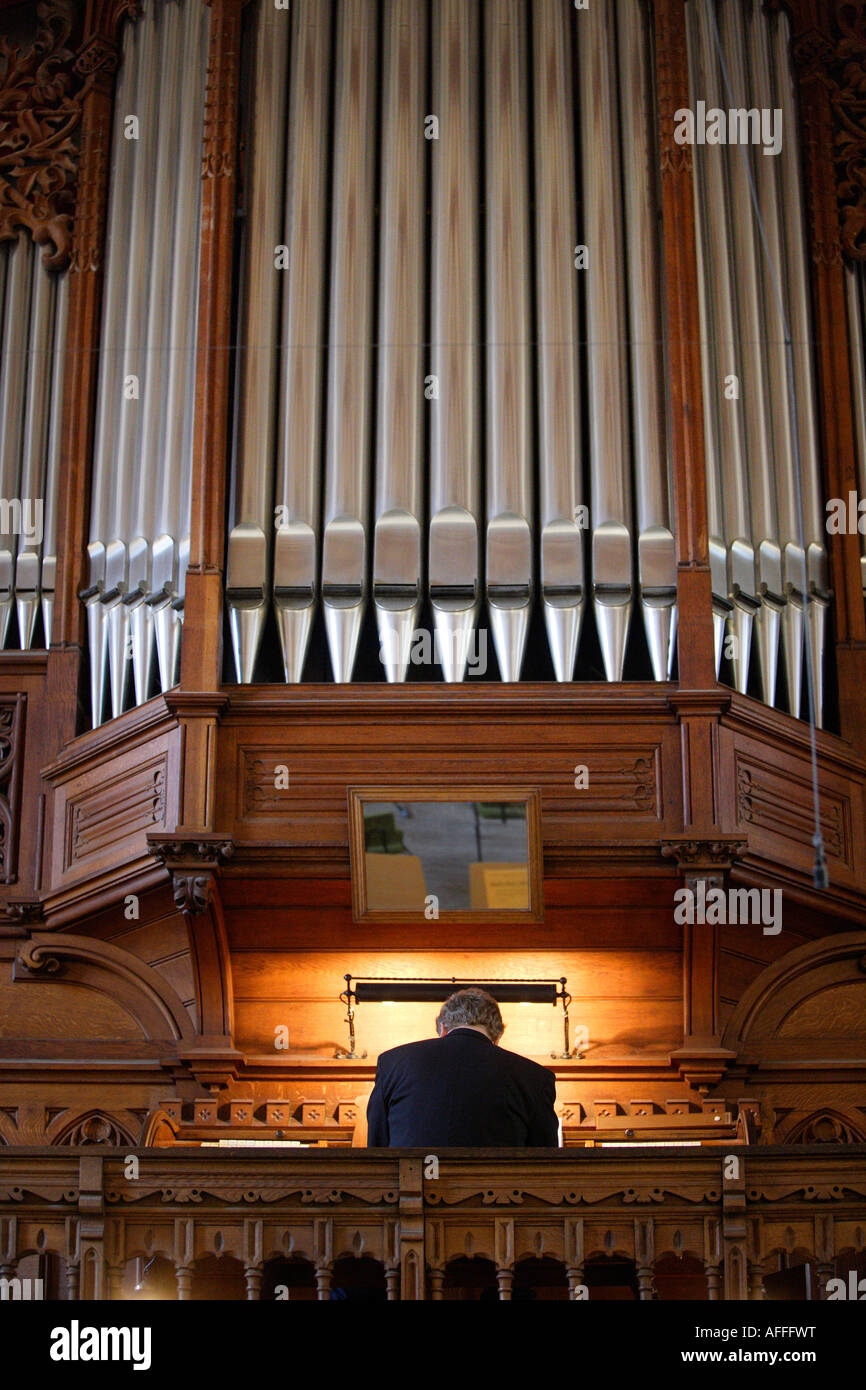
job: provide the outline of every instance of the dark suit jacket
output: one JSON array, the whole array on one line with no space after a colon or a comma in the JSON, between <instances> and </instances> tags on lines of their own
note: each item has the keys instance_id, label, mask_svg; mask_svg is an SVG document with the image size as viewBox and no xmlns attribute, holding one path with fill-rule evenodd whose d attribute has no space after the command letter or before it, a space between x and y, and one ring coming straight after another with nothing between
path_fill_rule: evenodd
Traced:
<instances>
[{"instance_id":1,"label":"dark suit jacket","mask_svg":"<svg viewBox=\"0 0 866 1390\"><path fill-rule=\"evenodd\" d=\"M406 1044L384 1052L379 1056L375 1085L367 1106L368 1147L557 1147L558 1125L554 1109L555 1083L553 1075L537 1063L493 1044L484 1034L468 1029L457 1029L443 1037Z\"/></svg>"}]
</instances>

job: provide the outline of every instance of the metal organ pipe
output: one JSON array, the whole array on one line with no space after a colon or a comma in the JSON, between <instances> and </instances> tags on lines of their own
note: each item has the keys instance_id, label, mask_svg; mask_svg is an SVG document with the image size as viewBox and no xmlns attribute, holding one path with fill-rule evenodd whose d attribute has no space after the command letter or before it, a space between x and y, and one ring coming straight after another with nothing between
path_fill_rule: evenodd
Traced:
<instances>
[{"instance_id":1,"label":"metal organ pipe","mask_svg":"<svg viewBox=\"0 0 866 1390\"><path fill-rule=\"evenodd\" d=\"M367 548L371 410L375 155L375 116L377 75L376 0L341 0L337 22L330 320L328 353L327 420L322 587L326 631L334 679L339 682L351 681L367 596Z\"/></svg>"},{"instance_id":2,"label":"metal organ pipe","mask_svg":"<svg viewBox=\"0 0 866 1390\"><path fill-rule=\"evenodd\" d=\"M383 70L379 344L373 588L382 659L389 682L405 680L421 597L422 451L422 350L424 313L424 246L425 230L424 185L426 141L424 135L427 10L424 0L385 0Z\"/></svg>"},{"instance_id":3,"label":"metal organ pipe","mask_svg":"<svg viewBox=\"0 0 866 1390\"><path fill-rule=\"evenodd\" d=\"M277 445L275 542L273 594L286 681L294 684L301 680L319 589L320 532L321 407L325 358L325 288L327 244L329 81L333 8L329 0L295 0L292 18L284 243L288 249L289 270L282 301L282 357Z\"/></svg>"},{"instance_id":4,"label":"metal organ pipe","mask_svg":"<svg viewBox=\"0 0 866 1390\"><path fill-rule=\"evenodd\" d=\"M530 380L530 291L528 147L525 113L527 108L526 9L521 0L488 0L484 13L485 89L487 337L487 597L493 638L503 681L518 681L529 627L533 586L532 536L533 520L532 443Z\"/></svg>"},{"instance_id":5,"label":"metal organ pipe","mask_svg":"<svg viewBox=\"0 0 866 1390\"><path fill-rule=\"evenodd\" d=\"M764 334L771 448L768 463L775 473L777 512L772 544L762 544L768 559L763 578L769 589L769 567L778 572L779 587L773 593L762 591L762 610L758 628L764 685L764 699L773 702L772 670L778 638L770 630L779 623L779 606L785 631L784 652L789 699L793 712L799 713L803 639L802 602L790 606L786 597L791 585L786 580L792 557L782 546L784 536L794 545L798 530L795 472L796 460L789 392L786 388L789 366L784 339L784 323L777 300L776 283L787 301L789 297L783 271L785 254L781 171L778 158L758 155L752 160L767 248L775 271L776 285L765 255L759 255L764 317ZM759 109L776 110L768 25L759 0L744 0L750 71L749 96ZM783 140L795 137L783 127ZM802 569L802 551L797 561Z\"/></svg>"},{"instance_id":6,"label":"metal organ pipe","mask_svg":"<svg viewBox=\"0 0 866 1390\"><path fill-rule=\"evenodd\" d=\"M177 178L175 182L170 277L169 370L164 409L165 431L155 483L157 502L154 526L148 603L155 633L160 688L164 691L176 683L189 547L199 259L199 225L201 194L200 162L210 9L186 2L184 6L183 49L183 77L180 100L180 136L177 149Z\"/></svg>"},{"instance_id":7,"label":"metal organ pipe","mask_svg":"<svg viewBox=\"0 0 866 1390\"><path fill-rule=\"evenodd\" d=\"M26 358L27 372L19 482L13 495L21 502L23 522L25 506L31 514L37 498L44 502L43 474L48 435L52 370L52 342L54 323L54 279L39 262L39 254L35 246L30 247L32 274L28 348ZM15 577L15 591L20 647L25 650L30 648L39 608L40 548L41 537L26 535L23 529L19 535Z\"/></svg>"},{"instance_id":8,"label":"metal organ pipe","mask_svg":"<svg viewBox=\"0 0 866 1390\"><path fill-rule=\"evenodd\" d=\"M177 542L189 527L201 143L208 22L207 10L188 0L168 0L158 6L147 0L141 19L123 24L122 60L117 78L109 185L108 234L94 450L87 588L81 595L87 609L91 663L91 700L94 727L102 721L107 668L110 676L112 715L121 713L126 700L127 642L130 637L134 702L141 703L150 693L154 631L161 689L174 684L177 642L168 608L182 604L183 577L178 563ZM138 117L138 138L125 138L128 117ZM53 587L54 557L46 547L44 567ZM131 378L137 379L139 391L126 390Z\"/></svg>"},{"instance_id":9,"label":"metal organ pipe","mask_svg":"<svg viewBox=\"0 0 866 1390\"><path fill-rule=\"evenodd\" d=\"M125 250L125 302L121 374L121 387L116 456L108 462L112 470L111 497L105 567L105 587L100 600L107 611L109 675L113 718L123 710L127 669L127 643L129 632L129 607L124 600L128 592L129 570L128 542L137 531L133 511L136 495L136 475L142 464L139 452L142 413L147 407L147 306L153 269L149 242L154 210L154 181L159 128L158 104L160 83L159 46L160 29L157 23L157 5L148 4L139 23L143 26L138 47L136 114L139 121L139 138L130 142L135 147L130 193L132 207ZM133 395L132 379L139 383Z\"/></svg>"},{"instance_id":10,"label":"metal organ pipe","mask_svg":"<svg viewBox=\"0 0 866 1390\"><path fill-rule=\"evenodd\" d=\"M807 549L804 564L798 523L793 534L784 535L785 578L790 618L787 635L790 647L795 648L801 624L795 615L797 607L803 608L808 585L809 602L806 638L810 642L815 688L813 694L814 720L821 727L823 711L823 665L829 597L828 590L825 515L823 506L815 399L815 387L803 203L796 101L790 54L790 30L788 17L782 12L771 19L776 103L782 111L782 145L780 154L786 253L782 275L788 287L790 332L792 339L803 509L803 540ZM800 685L791 695L793 713L800 714Z\"/></svg>"},{"instance_id":11,"label":"metal organ pipe","mask_svg":"<svg viewBox=\"0 0 866 1390\"><path fill-rule=\"evenodd\" d=\"M3 431L0 441L0 494L7 502L18 497L19 472L24 433L24 415L27 378L32 265L34 257L33 243L27 233L20 231L6 254L5 310L3 323L2 356L0 360L0 421ZM6 528L0 534L0 648L5 644L13 605L16 540L11 507L7 506L0 524Z\"/></svg>"},{"instance_id":12,"label":"metal organ pipe","mask_svg":"<svg viewBox=\"0 0 866 1390\"><path fill-rule=\"evenodd\" d=\"M627 228L626 253L632 398L632 434L638 538L638 565L642 612L653 673L657 682L669 679L675 651L677 581L675 543L671 527L667 425L663 373L660 249L658 227L659 207L656 171L655 102L650 67L651 35L643 0L619 0L617 11L621 81L623 174Z\"/></svg>"},{"instance_id":13,"label":"metal organ pipe","mask_svg":"<svg viewBox=\"0 0 866 1390\"><path fill-rule=\"evenodd\" d=\"M67 274L63 274L57 279L55 287L55 318L53 340L50 415L44 493L44 510L41 573L41 604L45 647L50 647L56 580L57 493L60 471L60 459L62 443L63 384L68 318L69 283Z\"/></svg>"},{"instance_id":14,"label":"metal organ pipe","mask_svg":"<svg viewBox=\"0 0 866 1390\"><path fill-rule=\"evenodd\" d=\"M477 80L480 52L480 5L457 0L435 0L433 11L433 90L431 108L439 115L440 137L432 149L431 280L431 373L437 394L430 405L429 592L445 682L456 682L464 679L472 634L480 607L480 408L478 258L479 101Z\"/></svg>"},{"instance_id":15,"label":"metal organ pipe","mask_svg":"<svg viewBox=\"0 0 866 1390\"><path fill-rule=\"evenodd\" d=\"M753 622L758 606L750 517L745 428L741 400L727 396L726 384L733 375L743 382L738 353L738 328L732 274L731 206L720 149L714 147L699 148L695 162L697 217L702 223L701 240L707 316L704 324L710 365L706 377L705 415L708 440L708 465L718 469L718 487L721 498L723 535L709 537L713 591L719 605L729 609L734 641L732 659L737 690L746 693ZM693 83L694 98L705 100L708 108L722 106L721 79L707 6L714 0L697 0L691 16L695 24ZM745 210L737 208L737 216L746 216Z\"/></svg>"},{"instance_id":16,"label":"metal organ pipe","mask_svg":"<svg viewBox=\"0 0 866 1390\"><path fill-rule=\"evenodd\" d=\"M255 11L252 117L255 137L247 146L248 176L244 289L242 288L235 482L229 543L226 591L237 680L251 683L266 616L273 527L272 499L277 369L276 339L279 307L275 253L281 237L289 23L287 14L270 4L259 4Z\"/></svg>"},{"instance_id":17,"label":"metal organ pipe","mask_svg":"<svg viewBox=\"0 0 866 1390\"><path fill-rule=\"evenodd\" d=\"M155 155L156 177L147 261L150 268L144 353L141 362L141 423L137 467L131 482L131 498L128 593L124 604L128 617L136 705L145 702L149 693L154 636L152 610L145 601L152 590L152 549L158 502L168 478L158 479L164 454L167 388L176 365L169 351L172 291L172 243L178 170L175 149L180 123L180 102L183 77L177 60L180 47L183 17L179 6L171 0L162 9L158 64L160 75L158 134ZM195 6L186 4L185 18Z\"/></svg>"},{"instance_id":18,"label":"metal organ pipe","mask_svg":"<svg viewBox=\"0 0 866 1390\"><path fill-rule=\"evenodd\" d=\"M585 600L582 466L579 415L577 272L572 258L578 241L574 136L572 31L570 11L557 0L532 0L536 235L535 258L538 331L538 389L541 588L549 647L558 681L572 680Z\"/></svg>"},{"instance_id":19,"label":"metal organ pipe","mask_svg":"<svg viewBox=\"0 0 866 1390\"><path fill-rule=\"evenodd\" d=\"M775 488L771 461L766 362L766 326L763 309L760 255L746 159L738 145L728 144L724 150L728 174L730 230L736 275L738 326L739 390L743 408L750 500L751 536L754 546L757 590L751 596L757 603L755 618L764 702L774 704L781 618L784 605ZM724 105L751 104L743 33L744 15L741 0L724 0L720 7L720 31L734 99ZM784 391L784 378L775 384L777 391ZM759 156L764 164L773 156Z\"/></svg>"},{"instance_id":20,"label":"metal organ pipe","mask_svg":"<svg viewBox=\"0 0 866 1390\"><path fill-rule=\"evenodd\" d=\"M123 391L121 348L124 334L125 289L129 277L128 234L131 212L131 194L136 142L124 138L125 115L135 113L138 99L138 70L135 25L128 21L122 29L122 56L116 84L110 172L107 229L108 250L103 297L100 367L98 380L88 556L88 586L81 596L86 605L89 641L92 722L95 728L101 722L105 696L108 633L107 612L101 600L106 585L106 552L113 476L117 463L117 438Z\"/></svg>"},{"instance_id":21,"label":"metal organ pipe","mask_svg":"<svg viewBox=\"0 0 866 1390\"><path fill-rule=\"evenodd\" d=\"M586 287L592 517L592 560L594 609L607 680L621 680L633 590L632 553L632 517L627 425L628 371L626 348L626 312L623 277L622 201L616 85L614 6L595 3L580 15L579 35L581 132L583 156L586 242L589 256Z\"/></svg>"}]
</instances>

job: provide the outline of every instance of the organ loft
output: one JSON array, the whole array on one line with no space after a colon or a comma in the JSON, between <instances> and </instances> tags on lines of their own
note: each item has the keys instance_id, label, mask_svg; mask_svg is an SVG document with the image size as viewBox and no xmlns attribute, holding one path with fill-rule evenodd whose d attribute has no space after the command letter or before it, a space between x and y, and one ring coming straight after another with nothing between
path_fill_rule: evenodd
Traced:
<instances>
[{"instance_id":1,"label":"organ loft","mask_svg":"<svg viewBox=\"0 0 866 1390\"><path fill-rule=\"evenodd\" d=\"M0 0L0 1277L41 1279L49 1299L321 1298L349 1289L384 1298L825 1299L866 1275L866 37L862 6L832 0L247 0ZM432 1036L441 1000L475 982L500 1001L507 1046L554 1075L559 1149L418 1151L368 1147L365 1111L381 1051Z\"/></svg>"}]
</instances>

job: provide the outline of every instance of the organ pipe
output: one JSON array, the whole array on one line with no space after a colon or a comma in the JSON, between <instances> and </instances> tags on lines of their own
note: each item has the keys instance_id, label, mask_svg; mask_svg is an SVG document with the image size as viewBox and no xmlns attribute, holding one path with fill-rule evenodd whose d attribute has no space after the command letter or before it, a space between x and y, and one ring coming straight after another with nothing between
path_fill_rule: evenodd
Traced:
<instances>
[{"instance_id":1,"label":"organ pipe","mask_svg":"<svg viewBox=\"0 0 866 1390\"><path fill-rule=\"evenodd\" d=\"M95 728L101 722L105 699L108 633L107 612L102 600L106 585L106 540L110 518L111 487L117 458L117 437L123 390L121 351L124 331L125 286L129 276L128 241L135 142L125 139L124 124L127 113L136 113L138 98L137 49L134 24L127 23L122 30L122 56L116 83L107 225L108 251L103 293L100 369L98 381L88 557L88 588L82 593L88 620L92 721Z\"/></svg>"},{"instance_id":2,"label":"organ pipe","mask_svg":"<svg viewBox=\"0 0 866 1390\"><path fill-rule=\"evenodd\" d=\"M367 599L367 548L370 466L375 180L377 49L375 0L343 0L338 11L335 72L336 90L334 133L333 208L327 396L327 414L322 581L325 623L334 680L350 682Z\"/></svg>"},{"instance_id":3,"label":"organ pipe","mask_svg":"<svg viewBox=\"0 0 866 1390\"><path fill-rule=\"evenodd\" d=\"M772 26L776 103L782 111L783 144L779 156L783 189L784 224L786 233L783 278L788 287L799 446L803 518L803 539L806 549L804 565L799 525L785 537L785 576L791 622L787 633L792 647L798 640L799 622L794 616L798 603L802 607L809 592L806 639L810 641L814 687L812 703L816 722L820 727L823 715L823 661L829 600L828 587L825 520L822 496L816 410L816 390L811 345L812 339L802 187L795 88L790 56L791 37L788 16L782 13L773 17ZM792 712L799 714L800 686L792 696Z\"/></svg>"},{"instance_id":4,"label":"organ pipe","mask_svg":"<svg viewBox=\"0 0 866 1390\"><path fill-rule=\"evenodd\" d=\"M379 340L373 589L382 659L388 681L404 681L421 599L422 451L422 350L424 317L425 167L424 125L427 12L424 0L385 0L383 66Z\"/></svg>"},{"instance_id":5,"label":"organ pipe","mask_svg":"<svg viewBox=\"0 0 866 1390\"><path fill-rule=\"evenodd\" d=\"M486 206L487 346L487 545L487 598L492 632L503 681L518 681L529 627L533 582L532 538L533 518L531 399L530 394L530 287L528 152L525 113L527 107L526 10L522 0L490 0L484 9Z\"/></svg>"},{"instance_id":6,"label":"organ pipe","mask_svg":"<svg viewBox=\"0 0 866 1390\"><path fill-rule=\"evenodd\" d=\"M633 592L631 491L627 408L628 380L626 313L623 278L622 195L617 104L614 6L593 3L579 18L580 104L585 214L585 237L589 258L586 286L591 491L592 495L592 565L594 610L607 680L621 680Z\"/></svg>"},{"instance_id":7,"label":"organ pipe","mask_svg":"<svg viewBox=\"0 0 866 1390\"><path fill-rule=\"evenodd\" d=\"M531 11L533 29L535 178L535 259L538 336L538 427L541 587L549 646L558 681L572 680L585 601L585 564L581 508L584 504L579 412L577 271L573 259L578 239L574 135L572 30L570 13L556 0L533 0Z\"/></svg>"},{"instance_id":8,"label":"organ pipe","mask_svg":"<svg viewBox=\"0 0 866 1390\"><path fill-rule=\"evenodd\" d=\"M766 703L774 704L781 619L784 604L775 488L770 451L770 422L766 370L766 328L763 309L761 268L758 259L761 252L749 184L749 152L729 143L723 150L727 165L729 197L728 210L737 286L739 387L742 404L749 487L751 530L756 565L755 620L763 695ZM725 0L720 7L720 30L733 97L729 105L744 103L752 95L747 74L741 0ZM784 392L784 377L777 384L778 392ZM760 156L763 163L772 157Z\"/></svg>"},{"instance_id":9,"label":"organ pipe","mask_svg":"<svg viewBox=\"0 0 866 1390\"><path fill-rule=\"evenodd\" d=\"M464 678L472 635L480 607L480 508L481 504L479 242L478 196L479 166L479 108L477 74L479 69L481 6L457 0L437 0L433 7L433 109L438 115L440 137L432 149L431 270L431 375L434 394L430 407L429 592L445 682L457 682Z\"/></svg>"},{"instance_id":10,"label":"organ pipe","mask_svg":"<svg viewBox=\"0 0 866 1390\"><path fill-rule=\"evenodd\" d=\"M50 412L50 398L53 360L52 341L54 322L54 278L39 264L35 246L30 246L31 292L23 430L19 483L15 492L24 507L42 499L44 508L43 476ZM15 578L15 591L20 647L25 650L30 649L39 608L40 538L35 535L27 536L23 530L19 533Z\"/></svg>"},{"instance_id":11,"label":"organ pipe","mask_svg":"<svg viewBox=\"0 0 866 1390\"><path fill-rule=\"evenodd\" d=\"M0 419L4 428L0 444L0 493L6 504L19 497L19 472L24 433L24 415L26 399L33 247L28 235L22 230L8 249L6 260L5 308L0 366ZM13 508L7 504L0 518L0 646L5 645L13 604L16 543Z\"/></svg>"},{"instance_id":12,"label":"organ pipe","mask_svg":"<svg viewBox=\"0 0 866 1390\"><path fill-rule=\"evenodd\" d=\"M675 649L676 617L676 557L670 510L668 442L663 375L660 248L658 230L659 206L656 170L655 103L650 67L651 37L643 0L619 0L617 11L621 77L623 176L627 227L628 317L630 347L633 462L637 525L638 568L643 619L655 680L669 680Z\"/></svg>"},{"instance_id":13,"label":"organ pipe","mask_svg":"<svg viewBox=\"0 0 866 1390\"><path fill-rule=\"evenodd\" d=\"M154 164L160 175L155 181L153 211L148 228L150 243L148 261L150 267L145 338L146 351L141 362L142 399L138 467L133 477L131 497L128 594L124 604L129 625L136 704L148 699L154 643L153 609L145 601L153 589L151 540L155 535L156 512L161 493L156 481L165 455L166 399L171 375L177 365L168 350L171 319L172 279L172 241L178 171L174 148L180 126L180 107L183 76L177 58L180 47L182 22L195 7L187 4L184 14L176 3L167 3L162 12L158 63L161 80L159 94L160 111Z\"/></svg>"},{"instance_id":14,"label":"organ pipe","mask_svg":"<svg viewBox=\"0 0 866 1390\"><path fill-rule=\"evenodd\" d=\"M276 518L273 593L286 681L295 683L301 680L319 590L320 530L321 416L323 374L326 363L324 310L327 266L327 186L329 123L329 83L333 13L330 0L295 0L292 18L284 243L288 249L289 270L282 301L282 359L277 446L276 481Z\"/></svg>"},{"instance_id":15,"label":"organ pipe","mask_svg":"<svg viewBox=\"0 0 866 1390\"><path fill-rule=\"evenodd\" d=\"M141 703L150 693L155 634L161 688L174 684L177 652L176 616L182 602L183 578L178 541L188 533L189 521L201 142L208 25L207 12L188 0L167 0L164 5L145 4L141 19L123 26L112 138L100 367L95 428L87 589L83 593L89 628L93 725L101 723L109 675L112 715L120 714L128 699L127 672L132 668L132 700ZM126 128L131 115L138 119L137 133Z\"/></svg>"},{"instance_id":16,"label":"organ pipe","mask_svg":"<svg viewBox=\"0 0 866 1390\"><path fill-rule=\"evenodd\" d=\"M56 582L56 570L57 500L62 442L63 385L69 300L68 277L64 274L56 281L55 322L53 340L50 418L44 497L45 502L42 549L41 584L41 604L45 647L50 646Z\"/></svg>"},{"instance_id":17,"label":"organ pipe","mask_svg":"<svg viewBox=\"0 0 866 1390\"><path fill-rule=\"evenodd\" d=\"M712 147L701 150L696 165L697 218L702 224L700 241L703 257L701 276L705 283L706 332L709 367L706 375L705 420L708 468L716 469L716 485L721 502L721 534L710 537L712 582L715 596L727 607L734 640L732 658L736 687L744 694L747 688L753 623L758 607L754 551L752 542L744 417L741 399L730 393L735 389L733 379L742 384L742 371L738 349L739 332L732 266L733 252L730 197L719 149ZM693 94L711 107L722 106L721 80L708 6L713 0L697 0L695 11ZM737 209L737 217L747 216L746 209Z\"/></svg>"},{"instance_id":18,"label":"organ pipe","mask_svg":"<svg viewBox=\"0 0 866 1390\"><path fill-rule=\"evenodd\" d=\"M287 13L263 3L254 10L254 72L252 117L255 139L248 144L245 273L242 295L237 426L235 446L236 476L229 541L226 592L237 680L251 682L267 612L267 589L272 549L272 492L277 376L276 336L279 308L275 254L281 239L289 24Z\"/></svg>"},{"instance_id":19,"label":"organ pipe","mask_svg":"<svg viewBox=\"0 0 866 1390\"><path fill-rule=\"evenodd\" d=\"M172 222L168 378L164 409L165 433L155 480L156 501L148 604L155 633L160 688L164 691L176 683L187 563L189 558L197 312L200 244L198 234L201 198L200 156L208 45L209 9L185 3L183 33L184 79L181 85L177 165Z\"/></svg>"},{"instance_id":20,"label":"organ pipe","mask_svg":"<svg viewBox=\"0 0 866 1390\"><path fill-rule=\"evenodd\" d=\"M153 3L146 8L140 22L143 27L138 48L136 111L139 122L139 138L130 142L135 148L130 193L133 211L128 228L123 341L121 353L121 388L116 457L113 461L105 568L105 587L100 600L107 610L109 674L112 716L117 717L123 710L128 667L129 607L125 601L129 583L129 543L139 529L133 508L137 499L135 480L142 463L139 452L141 422L148 405L147 372L148 356L146 339L148 288L154 267L150 263L150 236L154 210L154 181L159 130L158 104L161 81L157 8ZM142 277L128 272L132 266L145 268Z\"/></svg>"}]
</instances>

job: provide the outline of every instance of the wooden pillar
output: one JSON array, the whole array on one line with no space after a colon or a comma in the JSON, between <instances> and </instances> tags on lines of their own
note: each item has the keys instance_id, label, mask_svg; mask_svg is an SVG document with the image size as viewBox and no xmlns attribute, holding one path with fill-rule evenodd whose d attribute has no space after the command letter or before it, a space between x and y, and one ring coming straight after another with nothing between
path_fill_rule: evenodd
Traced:
<instances>
[{"instance_id":1,"label":"wooden pillar","mask_svg":"<svg viewBox=\"0 0 866 1390\"><path fill-rule=\"evenodd\" d=\"M496 1272L500 1300L511 1300L514 1274L514 1221L508 1218L496 1218L494 1224L494 1245Z\"/></svg>"},{"instance_id":2,"label":"wooden pillar","mask_svg":"<svg viewBox=\"0 0 866 1390\"><path fill-rule=\"evenodd\" d=\"M423 1164L421 1159L401 1159L399 1163L399 1244L400 1296L403 1301L419 1301L425 1299L425 1263L423 1195Z\"/></svg>"},{"instance_id":3,"label":"wooden pillar","mask_svg":"<svg viewBox=\"0 0 866 1390\"><path fill-rule=\"evenodd\" d=\"M216 690L221 678L223 609L223 572L225 537L224 509L229 447L229 401L233 248L237 177L238 113L243 0L209 0L211 12L202 173L201 236L191 514L190 559L187 571L181 668L181 688L186 691Z\"/></svg>"},{"instance_id":4,"label":"wooden pillar","mask_svg":"<svg viewBox=\"0 0 866 1390\"><path fill-rule=\"evenodd\" d=\"M81 108L79 169L69 277L69 300L62 411L64 443L57 495L57 576L46 684L56 750L76 733L79 681L85 637L84 612L78 596L83 582L88 526L100 331L114 79L118 61L117 32L124 13L135 11L129 0L87 0L82 46L75 63L77 77L84 80Z\"/></svg>"},{"instance_id":5,"label":"wooden pillar","mask_svg":"<svg viewBox=\"0 0 866 1390\"><path fill-rule=\"evenodd\" d=\"M640 1301L652 1301L656 1296L654 1262L655 1258L654 1241L654 1222L651 1218L635 1219L634 1224L636 1273L637 1277L639 1297Z\"/></svg>"},{"instance_id":6,"label":"wooden pillar","mask_svg":"<svg viewBox=\"0 0 866 1390\"><path fill-rule=\"evenodd\" d=\"M866 53L862 6L845 7L822 0L787 0L784 6L791 16L793 56L798 92L814 317L820 438L826 497L847 499L850 491L858 492L850 371L843 245L838 196L833 102L835 96L843 107L856 99L856 93L839 90L833 72L841 57L836 45L846 44L851 72L857 69L851 58L858 45ZM866 628L860 571L860 537L856 533L827 536L836 636L836 658L842 735L860 749L866 747ZM781 9L783 0L770 0L770 8ZM848 195L856 199L856 187Z\"/></svg>"},{"instance_id":7,"label":"wooden pillar","mask_svg":"<svg viewBox=\"0 0 866 1390\"><path fill-rule=\"evenodd\" d=\"M716 686L709 559L700 344L701 336L699 310L692 153L690 147L675 143L675 111L689 106L685 0L654 0L655 56L659 119L660 169L665 281L665 304L669 349L670 424L678 571L678 639L679 683L682 690L714 690ZM709 746L691 750L694 757L709 757Z\"/></svg>"},{"instance_id":8,"label":"wooden pillar","mask_svg":"<svg viewBox=\"0 0 866 1390\"><path fill-rule=\"evenodd\" d=\"M177 1218L174 1224L174 1261L178 1295L178 1301L189 1301L191 1292L192 1267L195 1255L194 1246L194 1223L192 1219Z\"/></svg>"}]
</instances>

